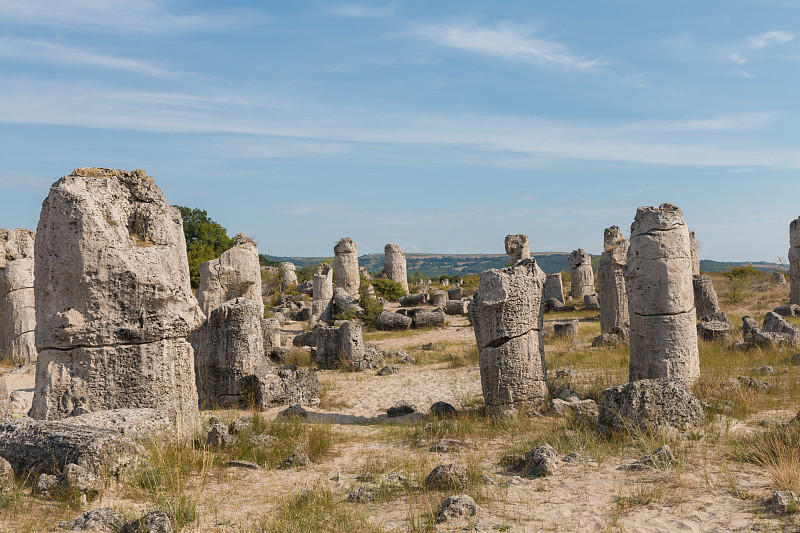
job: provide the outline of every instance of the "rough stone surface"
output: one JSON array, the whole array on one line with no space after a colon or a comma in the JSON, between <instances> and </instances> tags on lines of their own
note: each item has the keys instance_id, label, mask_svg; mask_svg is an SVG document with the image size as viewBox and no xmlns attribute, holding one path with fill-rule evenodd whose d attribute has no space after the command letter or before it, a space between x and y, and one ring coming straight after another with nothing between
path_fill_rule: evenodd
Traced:
<instances>
[{"instance_id":1,"label":"rough stone surface","mask_svg":"<svg viewBox=\"0 0 800 533\"><path fill-rule=\"evenodd\" d=\"M356 244L349 237L344 237L338 242L334 248L334 267L336 283L336 287L344 289L353 297L358 297L360 285L360 277Z\"/></svg>"},{"instance_id":2,"label":"rough stone surface","mask_svg":"<svg viewBox=\"0 0 800 533\"><path fill-rule=\"evenodd\" d=\"M335 315L345 315L353 313L357 317L363 316L364 310L358 304L353 296L344 289L340 287L335 287L333 296L334 308L333 310Z\"/></svg>"},{"instance_id":3,"label":"rough stone surface","mask_svg":"<svg viewBox=\"0 0 800 533\"><path fill-rule=\"evenodd\" d=\"M263 334L261 324L263 314L257 302L250 299L238 298L224 302L220 307L212 310L204 325L189 337L195 352L195 363L198 398L201 406L208 408L214 406L234 406L241 403L245 377L253 374L259 364L263 364L264 356Z\"/></svg>"},{"instance_id":4,"label":"rough stone surface","mask_svg":"<svg viewBox=\"0 0 800 533\"><path fill-rule=\"evenodd\" d=\"M284 365L278 368L272 367L259 367L253 375L245 377L243 381L246 400L253 402L256 408L263 410L278 406L299 404L313 407L319 405L319 393L321 389L321 385L316 374L313 370L297 368L293 365Z\"/></svg>"},{"instance_id":5,"label":"rough stone surface","mask_svg":"<svg viewBox=\"0 0 800 533\"><path fill-rule=\"evenodd\" d=\"M725 340L730 339L731 333L731 325L724 313L720 313L709 317L703 317L697 326L697 330L698 338L708 341Z\"/></svg>"},{"instance_id":6,"label":"rough stone surface","mask_svg":"<svg viewBox=\"0 0 800 533\"><path fill-rule=\"evenodd\" d=\"M571 294L572 298L582 302L585 295L595 293L594 279L590 254L589 254L582 249L578 249L571 252L568 258L571 276Z\"/></svg>"},{"instance_id":7,"label":"rough stone surface","mask_svg":"<svg viewBox=\"0 0 800 533\"><path fill-rule=\"evenodd\" d=\"M631 228L631 240L627 256L626 283L631 321L629 380L679 377L691 385L700 375L689 234L680 209L672 204L663 204L659 207L639 207Z\"/></svg>"},{"instance_id":8,"label":"rough stone surface","mask_svg":"<svg viewBox=\"0 0 800 533\"><path fill-rule=\"evenodd\" d=\"M791 316L795 317L800 316L800 305L794 304L790 304L777 307L772 311L782 316Z\"/></svg>"},{"instance_id":9,"label":"rough stone surface","mask_svg":"<svg viewBox=\"0 0 800 533\"><path fill-rule=\"evenodd\" d=\"M279 265L281 277L281 288L282 292L285 292L298 283L298 279L296 273L296 266L290 262L281 262Z\"/></svg>"},{"instance_id":10,"label":"rough stone surface","mask_svg":"<svg viewBox=\"0 0 800 533\"><path fill-rule=\"evenodd\" d=\"M14 488L14 471L12 465L8 461L1 457L0 458L0 494L11 492Z\"/></svg>"},{"instance_id":11,"label":"rough stone surface","mask_svg":"<svg viewBox=\"0 0 800 533\"><path fill-rule=\"evenodd\" d=\"M382 357L376 357L372 351L367 352L363 338L361 325L356 322L348 321L343 321L340 326L318 327L317 338L317 347L314 356L314 361L322 368L335 368L341 365L356 371L375 369L380 367Z\"/></svg>"},{"instance_id":12,"label":"rough stone surface","mask_svg":"<svg viewBox=\"0 0 800 533\"><path fill-rule=\"evenodd\" d=\"M406 330L411 327L413 320L411 317L405 316L398 313L387 311L382 311L376 319L376 325L377 329L386 331L397 330Z\"/></svg>"},{"instance_id":13,"label":"rough stone surface","mask_svg":"<svg viewBox=\"0 0 800 533\"><path fill-rule=\"evenodd\" d=\"M598 404L598 425L611 430L639 428L673 427L680 430L685 430L698 424L703 417L703 409L699 401L692 393L684 380L660 378L640 380L605 389L601 393Z\"/></svg>"},{"instance_id":14,"label":"rough stone surface","mask_svg":"<svg viewBox=\"0 0 800 533\"><path fill-rule=\"evenodd\" d=\"M584 310L600 310L600 306L598 296L595 294L591 294L589 295L584 295L583 299L584 305Z\"/></svg>"},{"instance_id":15,"label":"rough stone surface","mask_svg":"<svg viewBox=\"0 0 800 533\"><path fill-rule=\"evenodd\" d=\"M448 300L445 309L446 314L453 315L464 315L468 314L469 300Z\"/></svg>"},{"instance_id":16,"label":"rough stone surface","mask_svg":"<svg viewBox=\"0 0 800 533\"><path fill-rule=\"evenodd\" d=\"M405 307L410 307L422 305L426 303L428 299L428 293L423 291L418 293L405 295L399 299L400 306Z\"/></svg>"},{"instance_id":17,"label":"rough stone surface","mask_svg":"<svg viewBox=\"0 0 800 533\"><path fill-rule=\"evenodd\" d=\"M693 290L697 317L702 320L705 317L722 313L721 309L719 305L717 295L710 275L693 275Z\"/></svg>"},{"instance_id":18,"label":"rough stone surface","mask_svg":"<svg viewBox=\"0 0 800 533\"><path fill-rule=\"evenodd\" d=\"M565 305L565 301L563 289L563 283L561 273L554 273L552 274L547 274L544 286L544 300L547 301L554 299L558 301L561 305Z\"/></svg>"},{"instance_id":19,"label":"rough stone surface","mask_svg":"<svg viewBox=\"0 0 800 533\"><path fill-rule=\"evenodd\" d=\"M447 293L448 300L461 300L462 296L462 288L460 287L455 287L453 288L448 290Z\"/></svg>"},{"instance_id":20,"label":"rough stone surface","mask_svg":"<svg viewBox=\"0 0 800 533\"><path fill-rule=\"evenodd\" d=\"M259 304L262 316L264 310L262 296L261 273L257 246L255 242L243 234L237 234L234 238L234 243L233 247L221 254L219 258L200 264L200 279L197 291L197 298L203 312L207 316L226 301L236 298L245 298L255 301Z\"/></svg>"},{"instance_id":21,"label":"rough stone surface","mask_svg":"<svg viewBox=\"0 0 800 533\"><path fill-rule=\"evenodd\" d=\"M489 412L498 412L524 404L530 407L542 404L547 398L546 374L542 333L543 302L542 298L545 275L537 265L535 259L530 258L502 270L490 269L481 274L479 288L469 308L470 319L474 327L479 353L479 362L484 399Z\"/></svg>"},{"instance_id":22,"label":"rough stone surface","mask_svg":"<svg viewBox=\"0 0 800 533\"><path fill-rule=\"evenodd\" d=\"M425 485L428 489L435 490L448 490L457 489L466 485L468 481L468 476L466 468L460 465L450 463L437 466L428 475L425 480Z\"/></svg>"},{"instance_id":23,"label":"rough stone surface","mask_svg":"<svg viewBox=\"0 0 800 533\"><path fill-rule=\"evenodd\" d=\"M574 319L569 321L554 324L554 334L557 336L573 337L577 337L578 333L578 319Z\"/></svg>"},{"instance_id":24,"label":"rough stone surface","mask_svg":"<svg viewBox=\"0 0 800 533\"><path fill-rule=\"evenodd\" d=\"M78 426L115 431L134 439L162 434L170 429L170 420L166 413L149 408L140 408L136 409L119 409L89 413L68 418L65 422L72 426Z\"/></svg>"},{"instance_id":25,"label":"rough stone surface","mask_svg":"<svg viewBox=\"0 0 800 533\"><path fill-rule=\"evenodd\" d=\"M317 322L330 323L332 319L333 309L333 270L328 264L324 263L318 267L316 272L313 277L313 290L311 314L311 322Z\"/></svg>"},{"instance_id":26,"label":"rough stone surface","mask_svg":"<svg viewBox=\"0 0 800 533\"><path fill-rule=\"evenodd\" d=\"M97 411L121 408L152 408L168 413L178 435L190 436L200 427L192 348L186 338L205 319L191 291L181 213L168 203L152 179L143 170L78 169L55 183L43 204L35 244L35 266L36 344L38 351L35 391L30 416L50 420Z\"/></svg>"},{"instance_id":27,"label":"rough stone surface","mask_svg":"<svg viewBox=\"0 0 800 533\"><path fill-rule=\"evenodd\" d=\"M124 516L109 508L100 508L85 512L74 520L60 522L58 526L60 530L83 531L89 531L111 533L118 533L125 523Z\"/></svg>"},{"instance_id":28,"label":"rough stone surface","mask_svg":"<svg viewBox=\"0 0 800 533\"><path fill-rule=\"evenodd\" d=\"M34 247L35 235L33 231L22 229L8 230L0 229L0 352L26 364L35 363L37 358L35 342L34 266Z\"/></svg>"},{"instance_id":29,"label":"rough stone surface","mask_svg":"<svg viewBox=\"0 0 800 533\"><path fill-rule=\"evenodd\" d=\"M270 318L268 319L262 319L261 324L262 340L263 350L268 351L274 348L279 348L282 346L281 323L277 318Z\"/></svg>"},{"instance_id":30,"label":"rough stone surface","mask_svg":"<svg viewBox=\"0 0 800 533\"><path fill-rule=\"evenodd\" d=\"M513 265L522 260L530 258L529 239L527 235L521 234L516 234L514 235L507 235L505 238L505 249L506 253L509 257L509 264Z\"/></svg>"},{"instance_id":31,"label":"rough stone surface","mask_svg":"<svg viewBox=\"0 0 800 533\"><path fill-rule=\"evenodd\" d=\"M697 247L696 236L694 231L690 231L690 247L692 270L692 275L700 275L700 265L699 256L697 251Z\"/></svg>"},{"instance_id":32,"label":"rough stone surface","mask_svg":"<svg viewBox=\"0 0 800 533\"><path fill-rule=\"evenodd\" d=\"M786 277L784 273L782 272L773 272L773 283L777 284L782 286L787 284Z\"/></svg>"},{"instance_id":33,"label":"rough stone surface","mask_svg":"<svg viewBox=\"0 0 800 533\"><path fill-rule=\"evenodd\" d=\"M431 298L431 303L434 307L438 307L445 308L448 300L448 293L444 291L436 291Z\"/></svg>"},{"instance_id":34,"label":"rough stone surface","mask_svg":"<svg viewBox=\"0 0 800 533\"><path fill-rule=\"evenodd\" d=\"M413 318L413 327L417 328L434 327L445 325L446 320L446 314L440 309L438 308L432 311L425 311L425 310L414 313Z\"/></svg>"},{"instance_id":35,"label":"rough stone surface","mask_svg":"<svg viewBox=\"0 0 800 533\"><path fill-rule=\"evenodd\" d=\"M600 312L601 333L610 333L614 327L630 328L630 318L628 308L628 299L624 274L627 263L627 254L630 242L623 237L618 226L613 226L605 229L604 234L604 250L598 263L598 294L601 305Z\"/></svg>"},{"instance_id":36,"label":"rough stone surface","mask_svg":"<svg viewBox=\"0 0 800 533\"><path fill-rule=\"evenodd\" d=\"M551 475L555 473L559 464L558 459L558 454L554 448L548 444L543 444L532 449L525 454L525 473L530 477L541 477Z\"/></svg>"},{"instance_id":37,"label":"rough stone surface","mask_svg":"<svg viewBox=\"0 0 800 533\"><path fill-rule=\"evenodd\" d=\"M34 420L29 418L13 419L0 419L0 456L10 462L15 472L31 471L36 472L46 472L62 471L68 464L73 463L95 473L105 468L108 473L117 473L123 468L137 463L142 450L127 437L115 431L81 426L73 426L66 423Z\"/></svg>"},{"instance_id":38,"label":"rough stone surface","mask_svg":"<svg viewBox=\"0 0 800 533\"><path fill-rule=\"evenodd\" d=\"M390 243L385 246L384 253L384 272L389 279L402 285L407 294L409 291L406 266L406 257L402 249L395 244Z\"/></svg>"},{"instance_id":39,"label":"rough stone surface","mask_svg":"<svg viewBox=\"0 0 800 533\"><path fill-rule=\"evenodd\" d=\"M790 222L790 247L788 257L790 264L789 277L790 275L790 303L800 305L800 217Z\"/></svg>"},{"instance_id":40,"label":"rough stone surface","mask_svg":"<svg viewBox=\"0 0 800 533\"><path fill-rule=\"evenodd\" d=\"M465 494L459 494L454 496L450 496L444 499L441 504L441 509L439 514L436 519L436 523L444 523L454 519L471 517L477 514L479 507L471 497Z\"/></svg>"},{"instance_id":41,"label":"rough stone surface","mask_svg":"<svg viewBox=\"0 0 800 533\"><path fill-rule=\"evenodd\" d=\"M446 402L440 401L432 404L429 411L431 415L442 418L454 416L458 414L457 408Z\"/></svg>"},{"instance_id":42,"label":"rough stone surface","mask_svg":"<svg viewBox=\"0 0 800 533\"><path fill-rule=\"evenodd\" d=\"M147 513L144 517L127 523L120 531L120 533L173 533L174 530L170 519L168 515L162 511L154 510Z\"/></svg>"}]
</instances>

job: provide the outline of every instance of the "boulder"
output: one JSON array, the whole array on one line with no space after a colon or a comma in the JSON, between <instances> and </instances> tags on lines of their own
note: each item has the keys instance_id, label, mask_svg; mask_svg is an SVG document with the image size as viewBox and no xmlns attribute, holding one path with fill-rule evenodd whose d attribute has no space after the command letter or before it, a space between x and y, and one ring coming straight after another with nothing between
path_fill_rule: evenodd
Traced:
<instances>
[{"instance_id":1,"label":"boulder","mask_svg":"<svg viewBox=\"0 0 800 533\"><path fill-rule=\"evenodd\" d=\"M226 301L237 298L244 298L257 302L262 316L264 311L262 294L261 271L258 250L256 243L245 235L240 233L235 236L233 247L222 253L220 257L201 264L200 269L200 279L197 291L197 298L203 312L207 317L215 309L220 307Z\"/></svg>"},{"instance_id":2,"label":"boulder","mask_svg":"<svg viewBox=\"0 0 800 533\"><path fill-rule=\"evenodd\" d=\"M444 291L436 291L431 298L431 306L445 308L448 300L448 293Z\"/></svg>"},{"instance_id":3,"label":"boulder","mask_svg":"<svg viewBox=\"0 0 800 533\"><path fill-rule=\"evenodd\" d=\"M406 330L410 328L413 321L411 317L405 316L398 313L387 311L382 311L376 319L376 327L380 330Z\"/></svg>"},{"instance_id":4,"label":"boulder","mask_svg":"<svg viewBox=\"0 0 800 533\"><path fill-rule=\"evenodd\" d=\"M574 319L566 322L554 323L554 333L556 336L571 337L577 337L578 333L578 319Z\"/></svg>"},{"instance_id":5,"label":"boulder","mask_svg":"<svg viewBox=\"0 0 800 533\"><path fill-rule=\"evenodd\" d=\"M451 463L438 466L431 471L426 478L424 483L427 488L431 490L456 490L465 486L468 482L468 475L467 470L463 466Z\"/></svg>"},{"instance_id":6,"label":"boulder","mask_svg":"<svg viewBox=\"0 0 800 533\"><path fill-rule=\"evenodd\" d=\"M699 401L692 393L684 380L660 378L640 380L602 390L598 403L598 423L601 427L611 430L634 429L639 428L651 430L661 427L671 427L680 430L685 430L697 425L703 417L703 409Z\"/></svg>"},{"instance_id":7,"label":"boulder","mask_svg":"<svg viewBox=\"0 0 800 533\"><path fill-rule=\"evenodd\" d=\"M428 296L427 292L423 291L418 293L410 294L404 296L399 299L400 306L405 307L411 307L423 305L427 302Z\"/></svg>"},{"instance_id":8,"label":"boulder","mask_svg":"<svg viewBox=\"0 0 800 533\"><path fill-rule=\"evenodd\" d=\"M333 295L333 300L334 306L333 311L335 315L347 315L352 314L356 317L363 317L364 311L357 303L353 296L344 289L340 287L335 287Z\"/></svg>"},{"instance_id":9,"label":"boulder","mask_svg":"<svg viewBox=\"0 0 800 533\"><path fill-rule=\"evenodd\" d=\"M446 321L446 314L439 308L432 311L419 311L413 314L413 328L419 328L436 327L444 325Z\"/></svg>"},{"instance_id":10,"label":"boulder","mask_svg":"<svg viewBox=\"0 0 800 533\"><path fill-rule=\"evenodd\" d=\"M468 310L469 300L448 300L445 309L446 314L451 315L464 315L468 314Z\"/></svg>"},{"instance_id":11,"label":"boulder","mask_svg":"<svg viewBox=\"0 0 800 533\"><path fill-rule=\"evenodd\" d=\"M447 293L448 300L461 300L462 296L462 288L459 286L453 288L448 290Z\"/></svg>"},{"instance_id":12,"label":"boulder","mask_svg":"<svg viewBox=\"0 0 800 533\"><path fill-rule=\"evenodd\" d=\"M558 466L558 454L554 448L548 444L545 444L535 447L525 454L525 472L528 477L542 477L554 474Z\"/></svg>"},{"instance_id":13,"label":"boulder","mask_svg":"<svg viewBox=\"0 0 800 533\"><path fill-rule=\"evenodd\" d=\"M317 345L313 360L322 368L335 368L342 366L356 371L360 371L379 368L383 358L376 358L372 350L368 353L364 344L361 325L355 322L343 321L340 326L327 326L318 328L317 335Z\"/></svg>"},{"instance_id":14,"label":"boulder","mask_svg":"<svg viewBox=\"0 0 800 533\"><path fill-rule=\"evenodd\" d=\"M583 296L584 308L586 310L601 310L597 294L588 294Z\"/></svg>"},{"instance_id":15,"label":"boulder","mask_svg":"<svg viewBox=\"0 0 800 533\"><path fill-rule=\"evenodd\" d=\"M324 263L318 267L316 272L313 277L313 292L310 321L315 323L320 322L328 324L332 321L333 307L333 270L328 264Z\"/></svg>"},{"instance_id":16,"label":"boulder","mask_svg":"<svg viewBox=\"0 0 800 533\"><path fill-rule=\"evenodd\" d=\"M442 501L440 511L436 519L436 523L444 523L454 519L471 517L476 515L480 508L471 497L465 494L459 494L454 496L449 496Z\"/></svg>"},{"instance_id":17,"label":"boulder","mask_svg":"<svg viewBox=\"0 0 800 533\"><path fill-rule=\"evenodd\" d=\"M293 365L284 365L278 368L272 367L260 367L253 375L247 376L244 380L244 398L252 402L256 408L263 411L275 407L286 405L302 405L314 407L319 405L319 394L321 390L321 385L316 374L313 370L297 368Z\"/></svg>"}]
</instances>

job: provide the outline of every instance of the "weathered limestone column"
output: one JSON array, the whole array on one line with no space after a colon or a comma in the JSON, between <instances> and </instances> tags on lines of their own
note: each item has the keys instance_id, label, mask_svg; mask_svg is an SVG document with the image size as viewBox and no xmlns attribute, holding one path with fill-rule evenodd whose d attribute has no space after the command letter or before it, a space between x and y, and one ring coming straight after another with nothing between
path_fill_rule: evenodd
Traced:
<instances>
[{"instance_id":1,"label":"weathered limestone column","mask_svg":"<svg viewBox=\"0 0 800 533\"><path fill-rule=\"evenodd\" d=\"M282 292L286 292L292 285L297 285L298 281L296 273L296 268L294 264L290 262L280 262L281 288Z\"/></svg>"},{"instance_id":2,"label":"weathered limestone column","mask_svg":"<svg viewBox=\"0 0 800 533\"><path fill-rule=\"evenodd\" d=\"M627 257L629 241L623 237L618 226L613 226L604 230L604 251L598 263L598 289L601 306L600 320L601 324L601 333L611 333L614 328L628 329L630 325L627 294L624 274L627 263Z\"/></svg>"},{"instance_id":3,"label":"weathered limestone column","mask_svg":"<svg viewBox=\"0 0 800 533\"><path fill-rule=\"evenodd\" d=\"M338 244L334 247L335 256L334 263L336 286L344 289L355 298L359 297L360 279L356 244L350 238L346 237L340 240Z\"/></svg>"},{"instance_id":4,"label":"weathered limestone column","mask_svg":"<svg viewBox=\"0 0 800 533\"><path fill-rule=\"evenodd\" d=\"M691 231L690 234L691 251L692 273L694 275L700 275L700 263L697 248L696 236L694 231Z\"/></svg>"},{"instance_id":5,"label":"weathered limestone column","mask_svg":"<svg viewBox=\"0 0 800 533\"><path fill-rule=\"evenodd\" d=\"M323 263L318 267L316 272L313 277L313 285L311 319L312 323L320 322L329 323L332 319L333 297L333 270L327 263Z\"/></svg>"},{"instance_id":6,"label":"weathered limestone column","mask_svg":"<svg viewBox=\"0 0 800 533\"><path fill-rule=\"evenodd\" d=\"M402 249L395 244L390 243L385 246L384 271L388 279L401 284L407 294L409 291L406 266L406 257Z\"/></svg>"},{"instance_id":7,"label":"weathered limestone column","mask_svg":"<svg viewBox=\"0 0 800 533\"><path fill-rule=\"evenodd\" d=\"M509 257L509 263L512 265L522 260L530 257L529 240L528 236L523 234L516 234L514 235L507 235L505 238L505 249L506 253Z\"/></svg>"},{"instance_id":8,"label":"weathered limestone column","mask_svg":"<svg viewBox=\"0 0 800 533\"><path fill-rule=\"evenodd\" d=\"M469 308L469 314L474 327L479 353L479 362L484 399L489 412L498 414L509 408L518 408L523 404L531 408L543 403L547 396L547 383L542 334L542 318L544 308L542 298L545 275L536 263L535 259L530 258L503 269L490 269L482 273L479 288Z\"/></svg>"},{"instance_id":9,"label":"weathered limestone column","mask_svg":"<svg viewBox=\"0 0 800 533\"><path fill-rule=\"evenodd\" d=\"M563 289L563 283L561 273L560 273L547 274L544 289L544 301L546 302L551 299L555 299L565 305L565 301Z\"/></svg>"},{"instance_id":10,"label":"weathered limestone column","mask_svg":"<svg viewBox=\"0 0 800 533\"><path fill-rule=\"evenodd\" d=\"M187 338L205 319L192 293L180 210L171 206L153 180L142 170L129 171L98 168L81 168L55 182L43 204L35 241L35 271L36 345L39 353L31 418L50 420L116 408L152 408L167 413L180 436L190 436L200 428L193 351Z\"/></svg>"},{"instance_id":11,"label":"weathered limestone column","mask_svg":"<svg viewBox=\"0 0 800 533\"><path fill-rule=\"evenodd\" d=\"M261 273L256 242L241 233L234 236L234 245L218 258L201 264L200 269L200 279L197 291L197 298L203 311L206 316L210 315L211 311L221 306L226 301L236 298L245 298L253 300L259 303L263 315L263 305L261 281Z\"/></svg>"},{"instance_id":12,"label":"weathered limestone column","mask_svg":"<svg viewBox=\"0 0 800 533\"><path fill-rule=\"evenodd\" d=\"M594 279L590 255L581 248L572 252L569 257L569 263L571 275L571 297L582 302L585 295L595 294Z\"/></svg>"},{"instance_id":13,"label":"weathered limestone column","mask_svg":"<svg viewBox=\"0 0 800 533\"><path fill-rule=\"evenodd\" d=\"M692 279L692 262L690 236L680 209L672 204L663 204L659 207L639 207L631 228L631 239L627 259L626 282L631 320L629 381L656 378L679 378L690 384L699 377L699 359Z\"/></svg>"},{"instance_id":14,"label":"weathered limestone column","mask_svg":"<svg viewBox=\"0 0 800 533\"><path fill-rule=\"evenodd\" d=\"M693 278L693 289L696 312L698 318L708 317L722 312L718 302L717 295L710 275L695 275Z\"/></svg>"},{"instance_id":15,"label":"weathered limestone column","mask_svg":"<svg viewBox=\"0 0 800 533\"><path fill-rule=\"evenodd\" d=\"M773 272L773 283L777 284L778 285L784 285L787 283L786 280L785 275L781 272Z\"/></svg>"},{"instance_id":16,"label":"weathered limestone column","mask_svg":"<svg viewBox=\"0 0 800 533\"><path fill-rule=\"evenodd\" d=\"M35 363L37 358L35 343L34 272L34 248L35 232L24 229L6 230L0 228L0 351L27 364Z\"/></svg>"},{"instance_id":17,"label":"weathered limestone column","mask_svg":"<svg viewBox=\"0 0 800 533\"><path fill-rule=\"evenodd\" d=\"M790 264L790 304L800 304L800 217L790 222L790 247L788 257Z\"/></svg>"}]
</instances>

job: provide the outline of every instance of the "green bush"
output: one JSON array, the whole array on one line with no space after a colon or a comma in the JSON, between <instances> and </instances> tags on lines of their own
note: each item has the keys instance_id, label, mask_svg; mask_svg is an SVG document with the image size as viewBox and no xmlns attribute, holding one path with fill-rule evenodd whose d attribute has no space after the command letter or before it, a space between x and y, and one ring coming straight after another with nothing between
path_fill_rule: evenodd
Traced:
<instances>
[{"instance_id":1,"label":"green bush","mask_svg":"<svg viewBox=\"0 0 800 533\"><path fill-rule=\"evenodd\" d=\"M360 293L359 304L364 311L364 314L362 320L365 326L370 329L374 329L376 326L376 321L377 317L384 309L383 305L368 296L367 291L368 284L363 284L360 289Z\"/></svg>"},{"instance_id":2,"label":"green bush","mask_svg":"<svg viewBox=\"0 0 800 533\"><path fill-rule=\"evenodd\" d=\"M373 280L369 280L369 282L374 288L377 296L383 297L385 299L391 301L397 301L400 297L404 296L406 292L401 284L388 279L377 279Z\"/></svg>"},{"instance_id":3,"label":"green bush","mask_svg":"<svg viewBox=\"0 0 800 533\"><path fill-rule=\"evenodd\" d=\"M181 206L176 206L182 214L191 284L195 289L199 284L199 267L203 263L216 258L233 246L233 239L229 237L225 228L208 217L207 211L203 210Z\"/></svg>"},{"instance_id":4,"label":"green bush","mask_svg":"<svg viewBox=\"0 0 800 533\"><path fill-rule=\"evenodd\" d=\"M743 280L759 275L760 271L752 266L752 263L745 266L731 267L725 274L730 280L739 279Z\"/></svg>"}]
</instances>

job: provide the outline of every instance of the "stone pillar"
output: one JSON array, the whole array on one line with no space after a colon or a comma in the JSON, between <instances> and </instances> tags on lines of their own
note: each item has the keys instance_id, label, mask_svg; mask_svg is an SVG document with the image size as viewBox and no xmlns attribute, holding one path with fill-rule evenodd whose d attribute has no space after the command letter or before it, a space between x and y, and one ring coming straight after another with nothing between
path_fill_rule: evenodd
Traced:
<instances>
[{"instance_id":1,"label":"stone pillar","mask_svg":"<svg viewBox=\"0 0 800 533\"><path fill-rule=\"evenodd\" d=\"M356 244L350 238L346 237L341 239L334 249L335 256L334 263L336 286L344 289L355 298L359 297L360 279Z\"/></svg>"},{"instance_id":2,"label":"stone pillar","mask_svg":"<svg viewBox=\"0 0 800 533\"><path fill-rule=\"evenodd\" d=\"M0 228L0 351L15 359L28 364L35 363L37 358L35 343L34 272L34 248L35 232L24 229L6 230Z\"/></svg>"},{"instance_id":3,"label":"stone pillar","mask_svg":"<svg viewBox=\"0 0 800 533\"><path fill-rule=\"evenodd\" d=\"M432 306L437 307L445 308L448 300L448 293L444 291L437 291L432 295L431 302Z\"/></svg>"},{"instance_id":4,"label":"stone pillar","mask_svg":"<svg viewBox=\"0 0 800 533\"><path fill-rule=\"evenodd\" d=\"M368 280L372 279L371 275L369 273L368 269L365 267L359 267L359 273L360 277L366 280Z\"/></svg>"},{"instance_id":5,"label":"stone pillar","mask_svg":"<svg viewBox=\"0 0 800 533\"><path fill-rule=\"evenodd\" d=\"M590 255L581 248L572 252L569 257L569 263L571 275L571 294L572 298L582 302L585 295L595 294L594 279Z\"/></svg>"},{"instance_id":6,"label":"stone pillar","mask_svg":"<svg viewBox=\"0 0 800 533\"><path fill-rule=\"evenodd\" d=\"M290 262L280 262L281 288L282 292L286 292L292 285L297 285L298 281L296 273L296 268L294 264Z\"/></svg>"},{"instance_id":7,"label":"stone pillar","mask_svg":"<svg viewBox=\"0 0 800 533\"><path fill-rule=\"evenodd\" d=\"M236 298L246 298L258 302L263 314L263 305L261 281L261 273L257 247L256 243L242 233L235 235L233 247L221 254L219 258L200 264L200 279L197 291L197 298L203 311L207 316L226 301Z\"/></svg>"},{"instance_id":8,"label":"stone pillar","mask_svg":"<svg viewBox=\"0 0 800 533\"><path fill-rule=\"evenodd\" d=\"M721 313L721 309L719 305L717 296L710 275L695 275L693 278L693 289L695 305L697 316L700 319Z\"/></svg>"},{"instance_id":9,"label":"stone pillar","mask_svg":"<svg viewBox=\"0 0 800 533\"><path fill-rule=\"evenodd\" d=\"M257 366L265 364L262 325L262 313L256 301L250 299L238 298L224 302L222 306L213 310L203 326L193 333L190 338L195 354L196 377L199 403L205 408L212 408L216 406L236 406L241 403L243 390L247 384L245 378L256 373Z\"/></svg>"},{"instance_id":10,"label":"stone pillar","mask_svg":"<svg viewBox=\"0 0 800 533\"><path fill-rule=\"evenodd\" d=\"M535 259L530 258L503 269L490 269L482 273L479 288L469 308L469 314L474 327L479 353L479 362L483 394L488 412L498 414L509 408L517 408L523 404L530 408L540 405L547 399L547 383L542 335L543 304L542 299L545 275L536 263Z\"/></svg>"},{"instance_id":11,"label":"stone pillar","mask_svg":"<svg viewBox=\"0 0 800 533\"><path fill-rule=\"evenodd\" d=\"M328 323L332 321L333 292L333 270L327 263L323 263L318 268L313 277L313 285L311 318L311 322L320 322Z\"/></svg>"},{"instance_id":12,"label":"stone pillar","mask_svg":"<svg viewBox=\"0 0 800 533\"><path fill-rule=\"evenodd\" d=\"M598 263L598 276L599 296L601 307L600 319L601 327L601 333L611 333L614 328L628 329L630 325L630 320L628 308L628 299L626 290L624 273L627 263L627 257L629 241L623 237L618 226L613 226L604 230L604 251Z\"/></svg>"},{"instance_id":13,"label":"stone pillar","mask_svg":"<svg viewBox=\"0 0 800 533\"><path fill-rule=\"evenodd\" d=\"M406 292L409 293L406 265L406 257L403 251L399 246L390 243L385 246L384 271L388 279L401 284Z\"/></svg>"},{"instance_id":14,"label":"stone pillar","mask_svg":"<svg viewBox=\"0 0 800 533\"><path fill-rule=\"evenodd\" d=\"M693 276L696 275L700 275L700 263L697 248L696 236L694 231L691 231L690 234L691 252L692 272Z\"/></svg>"},{"instance_id":15,"label":"stone pillar","mask_svg":"<svg viewBox=\"0 0 800 533\"><path fill-rule=\"evenodd\" d=\"M692 275L692 264L690 236L680 209L672 204L663 204L659 207L639 207L631 228L631 238L627 259L626 282L631 320L629 381L660 378L679 378L690 384L699 377L699 361Z\"/></svg>"},{"instance_id":16,"label":"stone pillar","mask_svg":"<svg viewBox=\"0 0 800 533\"><path fill-rule=\"evenodd\" d=\"M800 217L794 220L790 223L790 247L788 257L790 264L790 303L800 305Z\"/></svg>"},{"instance_id":17,"label":"stone pillar","mask_svg":"<svg viewBox=\"0 0 800 533\"><path fill-rule=\"evenodd\" d=\"M509 257L509 263L512 265L522 260L530 257L529 240L528 236L523 234L516 234L514 235L507 235L505 238L505 249L506 253Z\"/></svg>"},{"instance_id":18,"label":"stone pillar","mask_svg":"<svg viewBox=\"0 0 800 533\"><path fill-rule=\"evenodd\" d=\"M773 283L774 283L778 285L784 285L788 282L786 282L786 278L783 272L773 272Z\"/></svg>"},{"instance_id":19,"label":"stone pillar","mask_svg":"<svg viewBox=\"0 0 800 533\"><path fill-rule=\"evenodd\" d=\"M35 241L35 269L36 345L39 353L31 418L50 420L117 408L152 408L168 414L178 435L189 437L200 428L193 351L186 337L205 320L192 293L180 210L171 206L155 183L143 170L128 171L85 167L55 182L43 204Z\"/></svg>"},{"instance_id":20,"label":"stone pillar","mask_svg":"<svg viewBox=\"0 0 800 533\"><path fill-rule=\"evenodd\" d=\"M551 299L557 299L563 306L565 303L562 276L560 272L559 273L547 274L544 289L544 301L546 302Z\"/></svg>"}]
</instances>

